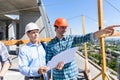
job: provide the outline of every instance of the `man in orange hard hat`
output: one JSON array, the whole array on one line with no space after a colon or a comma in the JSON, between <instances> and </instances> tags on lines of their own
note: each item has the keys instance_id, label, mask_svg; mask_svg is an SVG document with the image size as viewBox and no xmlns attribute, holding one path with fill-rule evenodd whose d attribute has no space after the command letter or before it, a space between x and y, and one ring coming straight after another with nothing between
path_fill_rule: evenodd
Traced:
<instances>
[{"instance_id":1,"label":"man in orange hard hat","mask_svg":"<svg viewBox=\"0 0 120 80\"><path fill-rule=\"evenodd\" d=\"M97 31L93 33L91 33L84 35L80 36L82 35L64 35L68 26L67 20L64 18L57 18L55 21L54 25L56 33L56 37L51 40L48 44L47 46L47 50L45 51L47 51L46 58L47 64L49 60L50 61L52 58L53 57L61 52L70 48L76 47L76 44L78 44L86 42L93 41L93 42L98 38L102 36L104 34L108 36L110 36L114 34L114 30L113 27L115 26L111 26L99 31ZM77 65L75 61L75 59L69 63L66 63L66 65L63 61L59 62L55 69L53 69L53 75L52 73L53 80L77 80L78 74L78 69Z\"/></svg>"}]
</instances>

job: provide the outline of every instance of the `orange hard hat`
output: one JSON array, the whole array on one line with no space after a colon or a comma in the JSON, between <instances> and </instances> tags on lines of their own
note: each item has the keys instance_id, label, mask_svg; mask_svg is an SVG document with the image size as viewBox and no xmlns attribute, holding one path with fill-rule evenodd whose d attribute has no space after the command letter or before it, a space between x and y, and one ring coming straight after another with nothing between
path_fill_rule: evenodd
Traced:
<instances>
[{"instance_id":1,"label":"orange hard hat","mask_svg":"<svg viewBox=\"0 0 120 80\"><path fill-rule=\"evenodd\" d=\"M67 28L68 25L67 20L64 18L57 18L55 21L54 25L55 27L66 26Z\"/></svg>"}]
</instances>

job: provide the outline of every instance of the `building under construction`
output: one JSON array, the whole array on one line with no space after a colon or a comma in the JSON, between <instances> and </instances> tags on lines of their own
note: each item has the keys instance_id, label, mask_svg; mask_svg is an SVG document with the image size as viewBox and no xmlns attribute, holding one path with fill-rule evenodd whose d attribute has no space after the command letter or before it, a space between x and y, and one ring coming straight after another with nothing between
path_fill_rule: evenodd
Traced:
<instances>
[{"instance_id":1,"label":"building under construction","mask_svg":"<svg viewBox=\"0 0 120 80\"><path fill-rule=\"evenodd\" d=\"M48 18L43 5L41 1L41 0L13 0L7 1L9 0L1 0L0 3L0 7L1 5L0 10L0 40L9 40L16 39L14 40L19 39L26 39L25 32L24 34L25 30L25 25L30 22L34 22L39 26L40 30L40 37L43 38L54 36L54 33L53 33L51 28L49 19Z\"/></svg>"},{"instance_id":2,"label":"building under construction","mask_svg":"<svg viewBox=\"0 0 120 80\"><path fill-rule=\"evenodd\" d=\"M29 23L30 22L34 22L38 25L40 29L40 33L39 37L42 38L52 38L56 35L55 34L50 24L50 22L44 7L42 0L0 0L0 39L2 42L3 40L6 46L11 47L10 45L17 45L17 47L13 47L16 49L16 53L19 45L23 43L25 43L28 41L23 41L27 39L27 36L25 34L25 25ZM86 66L86 64L84 65L85 62L89 60L84 61L85 59L85 58L79 51L76 55L77 62L80 70L79 80L88 80L89 78L89 76L91 80L116 80L117 78L117 76L114 76L108 73L107 74L106 65L104 65L105 60L103 57L103 67L101 68L94 64L93 62L89 61L90 63L89 62L90 67ZM23 80L24 76L19 73L17 61L17 56L14 56L12 59L14 64L5 76L5 80ZM98 0L99 3L100 0ZM22 43L21 41L22 39ZM91 75L91 78L90 76Z\"/></svg>"}]
</instances>

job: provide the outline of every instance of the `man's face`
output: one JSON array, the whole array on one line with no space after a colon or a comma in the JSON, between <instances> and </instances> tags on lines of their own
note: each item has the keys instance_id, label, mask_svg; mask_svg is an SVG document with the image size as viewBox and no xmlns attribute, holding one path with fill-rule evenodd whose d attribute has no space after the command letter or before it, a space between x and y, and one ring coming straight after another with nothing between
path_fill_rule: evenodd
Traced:
<instances>
[{"instance_id":1,"label":"man's face","mask_svg":"<svg viewBox=\"0 0 120 80\"><path fill-rule=\"evenodd\" d=\"M66 31L67 27L65 26L61 26L56 28L56 32L61 35L65 35L64 34Z\"/></svg>"},{"instance_id":2,"label":"man's face","mask_svg":"<svg viewBox=\"0 0 120 80\"><path fill-rule=\"evenodd\" d=\"M34 41L38 40L39 34L39 30L35 29L37 30L32 30L28 32L27 33L28 36L30 40L34 42Z\"/></svg>"}]
</instances>

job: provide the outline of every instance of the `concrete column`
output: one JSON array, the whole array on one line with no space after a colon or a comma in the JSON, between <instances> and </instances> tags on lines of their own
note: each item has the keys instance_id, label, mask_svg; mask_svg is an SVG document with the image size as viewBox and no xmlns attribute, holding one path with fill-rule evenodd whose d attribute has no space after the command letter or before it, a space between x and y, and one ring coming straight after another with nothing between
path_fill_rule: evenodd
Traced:
<instances>
[{"instance_id":1,"label":"concrete column","mask_svg":"<svg viewBox=\"0 0 120 80\"><path fill-rule=\"evenodd\" d=\"M7 26L5 22L1 22L0 20L0 40L6 40L6 28Z\"/></svg>"},{"instance_id":2,"label":"concrete column","mask_svg":"<svg viewBox=\"0 0 120 80\"><path fill-rule=\"evenodd\" d=\"M8 29L8 40L11 40L16 39L16 22L13 21L9 24Z\"/></svg>"}]
</instances>

